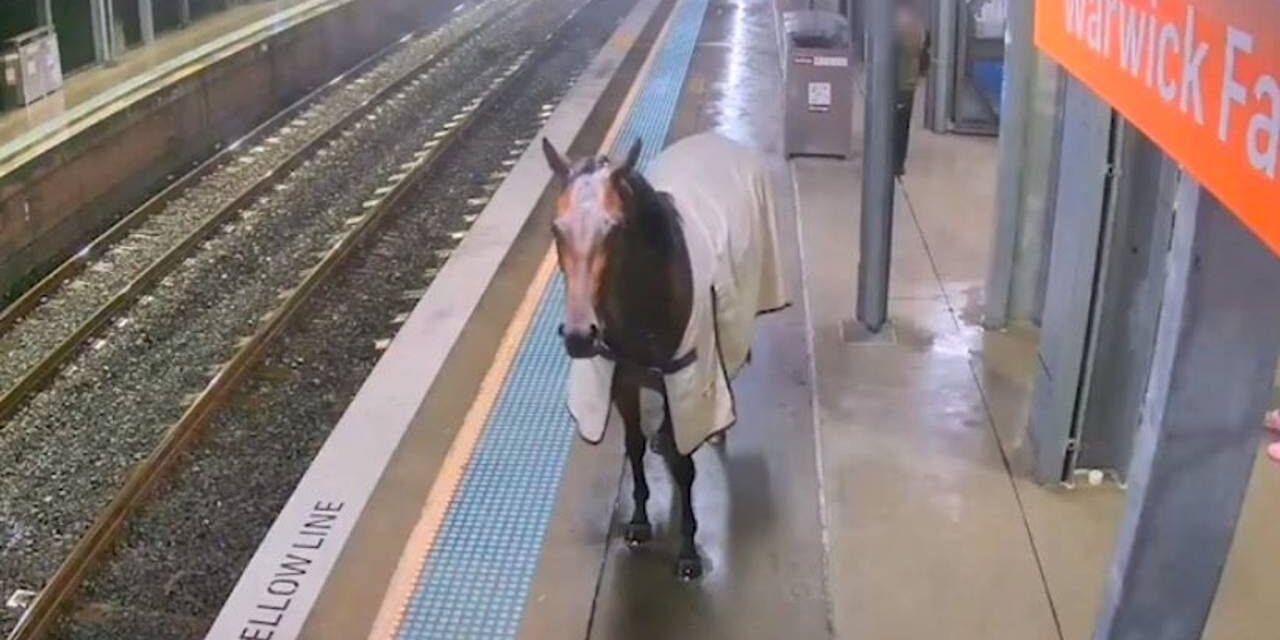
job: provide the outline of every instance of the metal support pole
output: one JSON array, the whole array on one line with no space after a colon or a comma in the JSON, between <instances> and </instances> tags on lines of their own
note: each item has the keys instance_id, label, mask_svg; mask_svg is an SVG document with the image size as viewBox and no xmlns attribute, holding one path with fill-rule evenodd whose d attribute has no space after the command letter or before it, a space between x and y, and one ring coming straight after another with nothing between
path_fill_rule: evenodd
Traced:
<instances>
[{"instance_id":1,"label":"metal support pole","mask_svg":"<svg viewBox=\"0 0 1280 640\"><path fill-rule=\"evenodd\" d=\"M117 35L116 31L117 27L114 4L112 0L104 0L105 13L106 41L109 53L106 64L110 66L115 64L118 54L122 53L125 47L122 39L117 39Z\"/></svg>"},{"instance_id":2,"label":"metal support pole","mask_svg":"<svg viewBox=\"0 0 1280 640\"><path fill-rule=\"evenodd\" d=\"M933 131L944 133L950 131L953 117L951 108L956 70L956 37L958 26L958 0L938 0L937 11L937 25L933 35L933 55L930 84L933 89L932 116L930 126Z\"/></svg>"},{"instance_id":3,"label":"metal support pole","mask_svg":"<svg viewBox=\"0 0 1280 640\"><path fill-rule=\"evenodd\" d=\"M91 24L95 56L96 61L101 64L110 64L113 56L112 37L112 27L110 17L110 8L108 0L91 0L90 4L91 14Z\"/></svg>"},{"instance_id":4,"label":"metal support pole","mask_svg":"<svg viewBox=\"0 0 1280 640\"><path fill-rule=\"evenodd\" d=\"M1201 638L1229 551L1262 434L1260 424L1271 390L1280 344L1280 261L1214 198L1185 176L1179 196L1156 348L1132 464L1127 506L1094 636L1095 640L1191 640Z\"/></svg>"},{"instance_id":5,"label":"metal support pole","mask_svg":"<svg viewBox=\"0 0 1280 640\"><path fill-rule=\"evenodd\" d=\"M1030 317L1035 326L1042 326L1046 299L1053 230L1059 186L1061 154L1051 153L1033 153L1032 158L1047 156L1046 181L1028 191L1040 194L1043 199L1036 203L1042 207L1042 219L1039 226L1040 230L1039 264L1033 282L1033 297L1031 303ZM1037 114L1030 129L1039 133L1030 139L1037 149L1041 148L1037 141L1050 149L1060 149L1064 127L1064 112L1061 98L1066 92L1068 76L1054 63L1043 56L1037 55ZM1052 105L1043 112L1038 107L1042 105Z\"/></svg>"},{"instance_id":6,"label":"metal support pole","mask_svg":"<svg viewBox=\"0 0 1280 640\"><path fill-rule=\"evenodd\" d=\"M1118 178L1112 190L1115 204L1106 220L1087 363L1077 402L1078 442L1074 464L1079 469L1113 471L1119 481L1127 478L1134 438L1138 428L1158 329L1180 172L1176 164L1142 133L1126 121L1117 136L1123 140L1117 147Z\"/></svg>"},{"instance_id":7,"label":"metal support pole","mask_svg":"<svg viewBox=\"0 0 1280 640\"><path fill-rule=\"evenodd\" d=\"M1006 35L1003 100L998 139L997 218L991 264L986 285L984 324L988 329L1006 328L1009 320L1015 265L1015 257L1022 217L1022 175L1026 168L1027 126L1031 109L1032 73L1036 55L1033 41L1034 5L1028 0L1016 0L1008 4Z\"/></svg>"},{"instance_id":8,"label":"metal support pole","mask_svg":"<svg viewBox=\"0 0 1280 640\"><path fill-rule=\"evenodd\" d=\"M1112 110L1079 81L1071 78L1063 95L1064 128L1059 147L1058 188L1039 353L1043 366L1037 368L1030 420L1030 439L1035 456L1035 478L1049 485L1065 480L1071 471L1067 462L1074 449L1080 385L1084 375L1095 291L1098 276L1100 244L1108 205L1109 167L1113 126Z\"/></svg>"},{"instance_id":9,"label":"metal support pole","mask_svg":"<svg viewBox=\"0 0 1280 640\"><path fill-rule=\"evenodd\" d=\"M893 167L896 31L893 16L893 0L868 0L867 5L867 34L870 39L870 58L867 69L864 123L864 156L861 201L861 227L857 290L857 319L869 332L878 333L886 321L888 297L895 181Z\"/></svg>"},{"instance_id":10,"label":"metal support pole","mask_svg":"<svg viewBox=\"0 0 1280 640\"><path fill-rule=\"evenodd\" d=\"M179 6L179 23L180 27L185 27L189 25L191 21L191 13L189 0L178 0Z\"/></svg>"},{"instance_id":11,"label":"metal support pole","mask_svg":"<svg viewBox=\"0 0 1280 640\"><path fill-rule=\"evenodd\" d=\"M40 26L52 26L53 22L52 17L51 0L38 0L36 4L37 14L37 21Z\"/></svg>"},{"instance_id":12,"label":"metal support pole","mask_svg":"<svg viewBox=\"0 0 1280 640\"><path fill-rule=\"evenodd\" d=\"M140 28L143 45L149 45L154 42L155 37L154 18L152 0L138 0L138 9L140 20Z\"/></svg>"}]
</instances>

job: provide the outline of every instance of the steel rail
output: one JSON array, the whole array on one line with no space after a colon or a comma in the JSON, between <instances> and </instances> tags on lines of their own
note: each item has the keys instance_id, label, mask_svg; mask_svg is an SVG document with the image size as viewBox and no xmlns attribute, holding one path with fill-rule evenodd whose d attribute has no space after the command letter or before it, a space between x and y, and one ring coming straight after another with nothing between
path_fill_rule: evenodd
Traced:
<instances>
[{"instance_id":1,"label":"steel rail","mask_svg":"<svg viewBox=\"0 0 1280 640\"><path fill-rule=\"evenodd\" d=\"M227 361L175 424L171 425L153 451L132 469L123 485L28 606L7 640L34 640L45 637L55 625L59 611L77 592L84 578L111 547L126 520L195 439L207 421L239 385L296 312L323 283L429 170L433 169L478 118L486 113L517 80L532 69L553 43L553 39L591 0L576 7L540 44L516 56L514 61L479 98L475 99L439 130L444 134L428 141L409 169L392 177L391 190L367 203L358 221L314 266L303 271L303 279L263 321L253 335L241 342L237 352Z\"/></svg>"},{"instance_id":2,"label":"steel rail","mask_svg":"<svg viewBox=\"0 0 1280 640\"><path fill-rule=\"evenodd\" d=\"M194 230L144 269L53 348L0 395L0 429L29 396L43 388L86 341L114 317L197 249L201 243L257 197L314 155L319 148L343 133L348 127L478 33L507 14L497 13L466 30L422 62L398 77L325 130L317 134L207 218ZM111 244L161 209L184 189L206 175L234 149L235 144L204 163L186 177L172 184L99 237L77 256L69 260L30 290L0 316L0 332L10 326L37 305L42 297L84 269L89 257L99 255ZM241 139L246 140L267 130L269 125L286 121L309 105L305 98ZM314 96L343 79L358 77L357 68L341 75L309 95ZM370 58L360 64L371 65L378 59ZM403 42L403 38L384 51Z\"/></svg>"}]
</instances>

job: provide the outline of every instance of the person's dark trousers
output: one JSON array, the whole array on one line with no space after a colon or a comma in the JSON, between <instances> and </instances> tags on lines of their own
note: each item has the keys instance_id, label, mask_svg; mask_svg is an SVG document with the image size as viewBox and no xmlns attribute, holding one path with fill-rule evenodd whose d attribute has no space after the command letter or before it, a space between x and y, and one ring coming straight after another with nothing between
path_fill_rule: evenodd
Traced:
<instances>
[{"instance_id":1,"label":"person's dark trousers","mask_svg":"<svg viewBox=\"0 0 1280 640\"><path fill-rule=\"evenodd\" d=\"M899 91L896 96L895 107L895 129L894 133L895 151L894 161L895 165L895 176L902 176L905 172L905 164L908 146L910 127L914 102L914 90L910 91Z\"/></svg>"}]
</instances>

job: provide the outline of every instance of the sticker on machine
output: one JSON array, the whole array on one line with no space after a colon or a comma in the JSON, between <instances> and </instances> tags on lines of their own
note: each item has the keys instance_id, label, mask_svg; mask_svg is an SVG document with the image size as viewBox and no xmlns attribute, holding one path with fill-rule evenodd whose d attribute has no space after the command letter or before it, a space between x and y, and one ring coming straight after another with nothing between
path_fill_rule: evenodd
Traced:
<instances>
[{"instance_id":1,"label":"sticker on machine","mask_svg":"<svg viewBox=\"0 0 1280 640\"><path fill-rule=\"evenodd\" d=\"M814 66L821 67L848 67L848 58L844 56L814 56L813 61Z\"/></svg>"},{"instance_id":2,"label":"sticker on machine","mask_svg":"<svg viewBox=\"0 0 1280 640\"><path fill-rule=\"evenodd\" d=\"M831 83L827 82L808 82L808 98L807 103L809 112L824 113L829 112L831 105Z\"/></svg>"}]
</instances>

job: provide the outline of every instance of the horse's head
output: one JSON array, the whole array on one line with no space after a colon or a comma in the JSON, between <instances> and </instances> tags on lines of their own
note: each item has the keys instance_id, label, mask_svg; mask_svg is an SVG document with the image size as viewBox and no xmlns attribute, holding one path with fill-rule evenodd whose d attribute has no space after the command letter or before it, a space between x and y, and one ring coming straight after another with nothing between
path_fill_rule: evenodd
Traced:
<instances>
[{"instance_id":1,"label":"horse's head","mask_svg":"<svg viewBox=\"0 0 1280 640\"><path fill-rule=\"evenodd\" d=\"M603 288L603 278L610 254L617 245L618 232L625 224L631 195L626 176L635 169L641 147L639 139L634 143L622 165L613 165L606 156L595 156L571 162L557 151L547 140L543 139L543 149L550 166L561 186L552 227L560 268L565 277L566 307L561 331L568 354L573 358L588 358L596 355L603 330L597 312Z\"/></svg>"}]
</instances>

